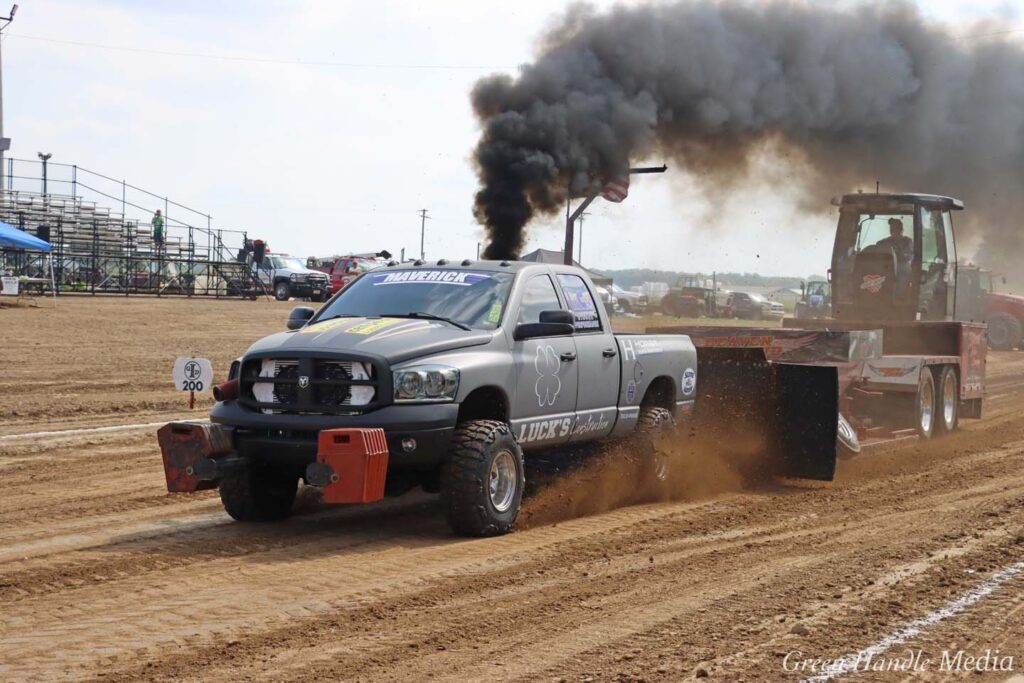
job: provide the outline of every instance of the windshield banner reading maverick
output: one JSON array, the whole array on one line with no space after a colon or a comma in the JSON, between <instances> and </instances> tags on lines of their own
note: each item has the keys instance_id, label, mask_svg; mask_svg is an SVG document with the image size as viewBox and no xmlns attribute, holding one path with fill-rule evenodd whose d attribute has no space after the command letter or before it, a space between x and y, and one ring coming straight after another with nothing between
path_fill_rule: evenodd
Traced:
<instances>
[{"instance_id":1,"label":"windshield banner reading maverick","mask_svg":"<svg viewBox=\"0 0 1024 683\"><path fill-rule=\"evenodd\" d=\"M439 283L462 286L469 286L491 278L489 274L477 272L434 270L417 270L415 271L401 271L372 275L374 286L382 285L416 283Z\"/></svg>"}]
</instances>

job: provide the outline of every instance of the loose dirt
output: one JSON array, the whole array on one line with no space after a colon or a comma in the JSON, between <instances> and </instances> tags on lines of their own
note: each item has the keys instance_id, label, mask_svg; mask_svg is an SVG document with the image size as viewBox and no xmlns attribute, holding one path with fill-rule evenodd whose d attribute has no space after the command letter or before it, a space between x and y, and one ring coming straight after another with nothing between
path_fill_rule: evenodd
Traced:
<instances>
[{"instance_id":1,"label":"loose dirt","mask_svg":"<svg viewBox=\"0 0 1024 683\"><path fill-rule=\"evenodd\" d=\"M282 524L247 526L229 521L213 491L185 497L166 495L153 427L115 431L87 431L0 440L0 680L395 680L680 681L705 674L713 680L797 680L813 672L786 671L800 658L836 658L868 648L1024 559L1024 354L991 354L986 418L943 440L911 443L843 462L832 485L773 481L750 487L720 462L694 462L686 486L657 503L627 505L631 492L592 467L545 487L527 502L519 530L502 538L471 540L450 537L431 496L415 493L374 506L326 509L307 494L299 514ZM162 421L184 416L186 395L173 391L169 370L176 355L211 357L220 376L251 340L282 328L291 303L81 298L49 307L0 309L0 342L6 362L0 384L0 436ZM946 680L950 673L937 670L942 651L1013 656L1016 674L1024 673L1024 573L1018 573L982 599L901 644L890 655L919 650L934 662L917 680ZM847 676L851 680L905 680L911 673L865 671ZM1004 681L1012 672L954 675Z\"/></svg>"}]
</instances>

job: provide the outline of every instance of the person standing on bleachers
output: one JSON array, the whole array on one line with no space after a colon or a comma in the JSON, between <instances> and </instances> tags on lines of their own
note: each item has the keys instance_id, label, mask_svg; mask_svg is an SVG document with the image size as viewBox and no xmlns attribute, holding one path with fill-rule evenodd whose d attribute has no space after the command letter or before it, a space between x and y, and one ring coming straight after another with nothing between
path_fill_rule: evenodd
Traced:
<instances>
[{"instance_id":1,"label":"person standing on bleachers","mask_svg":"<svg viewBox=\"0 0 1024 683\"><path fill-rule=\"evenodd\" d=\"M151 222L152 226L152 231L153 241L158 255L162 250L164 242L164 219L160 209L157 209Z\"/></svg>"}]
</instances>

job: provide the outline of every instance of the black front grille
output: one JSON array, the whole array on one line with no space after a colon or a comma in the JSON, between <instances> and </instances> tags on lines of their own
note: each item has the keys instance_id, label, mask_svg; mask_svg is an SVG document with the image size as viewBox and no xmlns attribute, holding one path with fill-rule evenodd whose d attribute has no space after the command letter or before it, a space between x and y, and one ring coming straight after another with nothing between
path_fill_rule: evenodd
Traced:
<instances>
[{"instance_id":1,"label":"black front grille","mask_svg":"<svg viewBox=\"0 0 1024 683\"><path fill-rule=\"evenodd\" d=\"M302 357L298 358L254 358L244 360L240 381L240 401L246 406L266 413L313 414L347 414L363 412L379 405L381 398L378 385L379 371L372 362L358 360Z\"/></svg>"}]
</instances>

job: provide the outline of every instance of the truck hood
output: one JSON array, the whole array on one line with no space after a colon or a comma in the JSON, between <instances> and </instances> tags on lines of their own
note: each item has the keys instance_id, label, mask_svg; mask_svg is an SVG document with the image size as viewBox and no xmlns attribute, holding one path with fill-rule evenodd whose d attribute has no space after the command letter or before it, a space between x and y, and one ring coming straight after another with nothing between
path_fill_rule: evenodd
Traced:
<instances>
[{"instance_id":1,"label":"truck hood","mask_svg":"<svg viewBox=\"0 0 1024 683\"><path fill-rule=\"evenodd\" d=\"M357 352L381 356L393 363L462 348L487 344L499 332L480 330L466 331L444 322L398 318L340 318L308 325L298 330L278 333L259 340L248 349L247 355L252 353L302 351Z\"/></svg>"},{"instance_id":2,"label":"truck hood","mask_svg":"<svg viewBox=\"0 0 1024 683\"><path fill-rule=\"evenodd\" d=\"M990 293L986 295L991 299L1020 307L1024 307L1024 296L1004 293Z\"/></svg>"}]
</instances>

